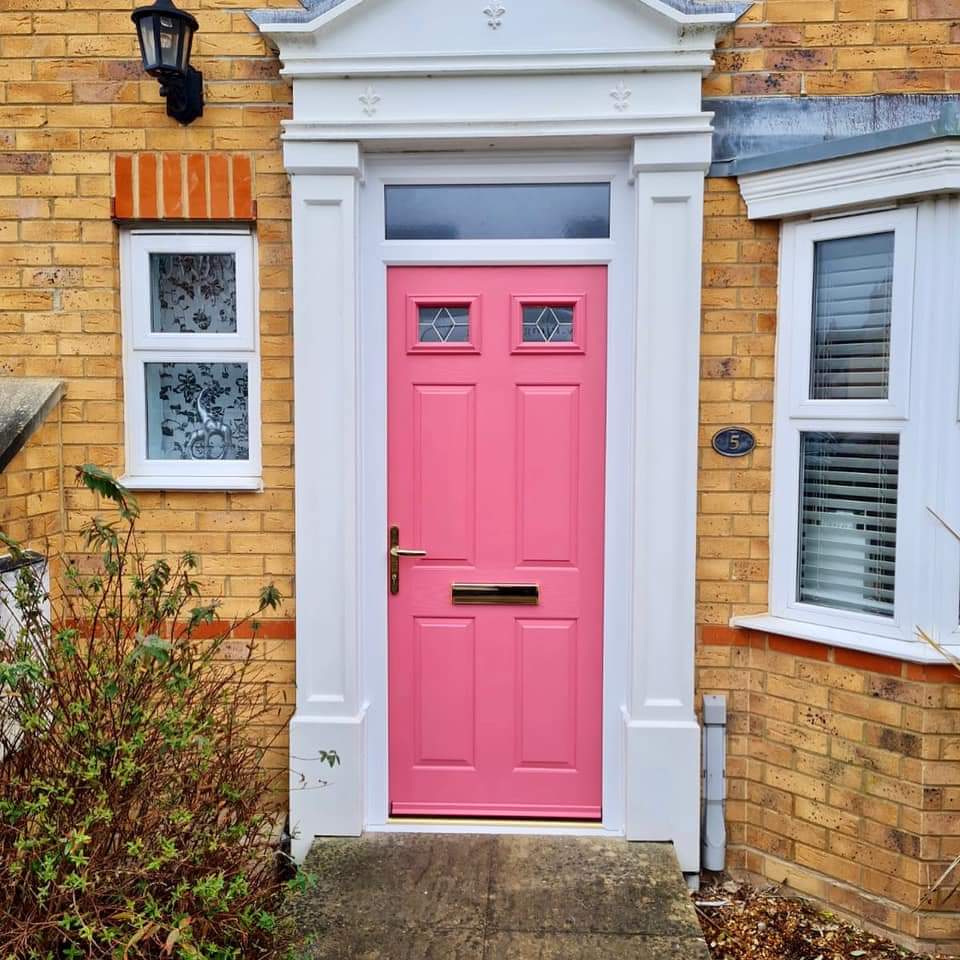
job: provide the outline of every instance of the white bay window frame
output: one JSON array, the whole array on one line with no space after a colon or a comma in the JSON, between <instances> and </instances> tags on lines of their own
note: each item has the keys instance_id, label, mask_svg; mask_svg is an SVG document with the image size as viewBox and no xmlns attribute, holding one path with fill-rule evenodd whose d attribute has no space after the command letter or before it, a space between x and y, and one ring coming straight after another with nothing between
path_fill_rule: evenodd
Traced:
<instances>
[{"instance_id":1,"label":"white bay window frame","mask_svg":"<svg viewBox=\"0 0 960 960\"><path fill-rule=\"evenodd\" d=\"M262 489L260 352L259 345L255 236L247 229L177 228L135 228L122 231L120 241L121 303L123 323L123 357L126 470L121 482L133 490L207 490L246 491ZM183 363L246 364L248 382L248 460L151 459L148 455L146 363ZM159 333L151 330L153 296L150 267L151 255L157 253L232 253L236 269L236 333Z\"/></svg>"},{"instance_id":2,"label":"white bay window frame","mask_svg":"<svg viewBox=\"0 0 960 960\"><path fill-rule=\"evenodd\" d=\"M890 209L784 222L781 237L771 519L769 615L733 617L737 625L920 662L939 662L941 655L919 638L920 629L944 646L960 648L960 543L941 521L960 531L960 258L952 239L960 227L960 200L942 197ZM799 600L801 456L803 433L896 434L899 442L894 609L892 618L823 606ZM811 400L810 394L815 245L819 241L894 232L889 388L886 399Z\"/></svg>"}]
</instances>

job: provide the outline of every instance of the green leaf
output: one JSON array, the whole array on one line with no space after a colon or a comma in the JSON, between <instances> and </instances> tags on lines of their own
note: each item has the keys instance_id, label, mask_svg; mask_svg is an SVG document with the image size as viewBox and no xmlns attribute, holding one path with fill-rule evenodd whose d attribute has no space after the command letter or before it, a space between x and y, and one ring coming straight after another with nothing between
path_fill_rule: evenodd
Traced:
<instances>
[{"instance_id":1,"label":"green leaf","mask_svg":"<svg viewBox=\"0 0 960 960\"><path fill-rule=\"evenodd\" d=\"M139 643L130 656L133 661L142 660L150 660L165 664L170 663L172 647L171 643L154 634L139 638Z\"/></svg>"},{"instance_id":2,"label":"green leaf","mask_svg":"<svg viewBox=\"0 0 960 960\"><path fill-rule=\"evenodd\" d=\"M268 608L275 610L279 608L282 600L282 595L273 583L265 587L261 591L258 612Z\"/></svg>"},{"instance_id":3,"label":"green leaf","mask_svg":"<svg viewBox=\"0 0 960 960\"><path fill-rule=\"evenodd\" d=\"M90 463L77 468L76 475L77 486L82 486L119 505L121 514L124 518L129 520L139 516L139 508L136 498L108 472Z\"/></svg>"},{"instance_id":4,"label":"green leaf","mask_svg":"<svg viewBox=\"0 0 960 960\"><path fill-rule=\"evenodd\" d=\"M22 555L24 551L22 545L17 541L11 538L0 530L0 543L7 548L12 558L19 559Z\"/></svg>"}]
</instances>

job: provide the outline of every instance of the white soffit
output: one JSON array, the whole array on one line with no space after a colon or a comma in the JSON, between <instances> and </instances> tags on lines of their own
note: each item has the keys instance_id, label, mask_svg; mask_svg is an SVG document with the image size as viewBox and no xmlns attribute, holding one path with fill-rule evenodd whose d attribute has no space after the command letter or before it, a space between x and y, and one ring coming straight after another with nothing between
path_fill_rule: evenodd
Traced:
<instances>
[{"instance_id":1,"label":"white soffit","mask_svg":"<svg viewBox=\"0 0 960 960\"><path fill-rule=\"evenodd\" d=\"M771 219L821 213L943 193L960 191L960 139L948 138L869 152L858 155L827 159L759 172L741 174L738 181L751 219Z\"/></svg>"}]
</instances>

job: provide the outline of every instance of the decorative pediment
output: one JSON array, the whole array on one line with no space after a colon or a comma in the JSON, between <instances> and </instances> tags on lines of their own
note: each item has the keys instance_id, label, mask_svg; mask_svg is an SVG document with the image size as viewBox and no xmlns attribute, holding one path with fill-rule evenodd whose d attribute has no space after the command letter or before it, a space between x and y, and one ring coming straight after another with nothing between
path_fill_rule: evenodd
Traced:
<instances>
[{"instance_id":1,"label":"decorative pediment","mask_svg":"<svg viewBox=\"0 0 960 960\"><path fill-rule=\"evenodd\" d=\"M737 19L751 3L747 2L700 2L696 0L588 0L562 4L552 0L304 0L302 9L260 9L249 15L278 48L288 76L315 76L371 73L406 74L618 69L708 69L716 33Z\"/></svg>"},{"instance_id":2,"label":"decorative pediment","mask_svg":"<svg viewBox=\"0 0 960 960\"><path fill-rule=\"evenodd\" d=\"M520 145L533 141L560 147L591 137L591 145L630 144L634 136L645 134L710 134L709 118L701 109L701 81L710 68L717 34L742 15L750 3L687 0L399 0L303 0L304 8L291 10L262 9L250 15L263 33L277 46L285 75L294 79L294 119L285 123L286 159L290 171L301 166L296 141L352 141L374 149L442 148L461 144Z\"/></svg>"}]
</instances>

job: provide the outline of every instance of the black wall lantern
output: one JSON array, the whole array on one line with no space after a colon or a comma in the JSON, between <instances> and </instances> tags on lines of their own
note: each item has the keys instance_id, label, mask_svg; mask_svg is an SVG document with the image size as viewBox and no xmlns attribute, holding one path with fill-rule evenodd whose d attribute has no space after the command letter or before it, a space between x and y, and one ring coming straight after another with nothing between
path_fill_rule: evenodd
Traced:
<instances>
[{"instance_id":1,"label":"black wall lantern","mask_svg":"<svg viewBox=\"0 0 960 960\"><path fill-rule=\"evenodd\" d=\"M194 32L198 29L198 21L189 13L178 9L171 0L157 0L153 5L135 9L131 17L137 29L143 65L146 72L160 81L161 93L167 100L167 114L185 125L203 114L202 74L189 65Z\"/></svg>"}]
</instances>

